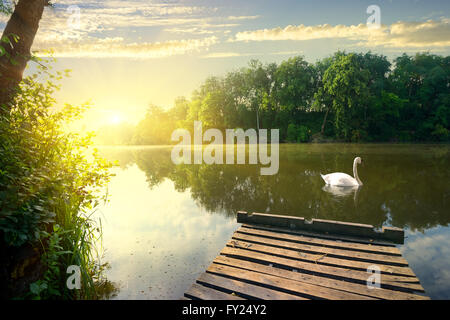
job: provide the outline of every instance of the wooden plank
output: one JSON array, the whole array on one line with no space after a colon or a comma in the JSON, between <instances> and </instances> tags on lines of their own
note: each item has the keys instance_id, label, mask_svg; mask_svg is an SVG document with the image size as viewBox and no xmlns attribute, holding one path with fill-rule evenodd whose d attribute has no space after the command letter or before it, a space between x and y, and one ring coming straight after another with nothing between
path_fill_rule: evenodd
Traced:
<instances>
[{"instance_id":1,"label":"wooden plank","mask_svg":"<svg viewBox=\"0 0 450 320\"><path fill-rule=\"evenodd\" d=\"M323 234L317 237L313 234L304 232L294 231L278 228L266 228L262 226L255 226L243 224L239 230L243 232L247 232L251 231L253 233L269 237L282 238L284 239L302 243L311 243L331 247L345 248L351 250L367 252L378 253L401 256L400 250L393 245L379 245L368 242L364 243L351 242L344 237L338 239L329 237L325 240Z\"/></svg>"},{"instance_id":2,"label":"wooden plank","mask_svg":"<svg viewBox=\"0 0 450 320\"><path fill-rule=\"evenodd\" d=\"M233 240L227 243L227 246L265 253L296 260L300 260L318 264L363 271L366 272L369 267L375 265L379 267L382 274L389 274L400 275L410 277L415 277L415 275L411 269L406 267L400 267L375 263L356 261L329 257L325 254L312 254L290 248L291 249L284 249L272 246L259 244L235 240Z\"/></svg>"},{"instance_id":3,"label":"wooden plank","mask_svg":"<svg viewBox=\"0 0 450 320\"><path fill-rule=\"evenodd\" d=\"M374 263L379 263L389 265L408 266L408 262L401 256L391 256L387 255L362 252L357 252L349 250L324 247L312 244L305 244L264 237L257 235L252 235L247 233L243 233L238 230L233 236L234 239L250 242L271 245L284 248L288 248L305 252L323 254L330 256L351 260L366 261Z\"/></svg>"},{"instance_id":4,"label":"wooden plank","mask_svg":"<svg viewBox=\"0 0 450 320\"><path fill-rule=\"evenodd\" d=\"M429 298L425 296L391 290L383 288L369 289L366 284L362 284L339 280L318 276L311 275L278 268L239 259L223 256L218 256L213 262L217 264L222 264L235 267L273 275L306 283L322 286L326 288L330 288L372 297L389 300L429 300Z\"/></svg>"},{"instance_id":5,"label":"wooden plank","mask_svg":"<svg viewBox=\"0 0 450 320\"><path fill-rule=\"evenodd\" d=\"M278 227L271 226L257 225L245 224L245 223L241 226L256 229L272 231L295 235L310 237L314 239L328 240L335 241L340 241L353 244L358 244L367 245L365 244L375 245L383 247L390 247L394 248L397 246L395 243L388 241L361 238L349 236L341 235L331 235L327 233L318 233L310 232L303 230L295 230Z\"/></svg>"},{"instance_id":6,"label":"wooden plank","mask_svg":"<svg viewBox=\"0 0 450 320\"><path fill-rule=\"evenodd\" d=\"M291 229L298 230L303 230L312 232L333 234L340 235L347 235L370 239L378 239L390 241L400 244L404 244L404 233L403 229L390 227L383 227L381 231L378 231L371 225L356 223L317 219L313 219L309 222L301 217L269 214L251 213L251 214L241 211L237 213L237 223L247 223L261 225L267 225Z\"/></svg>"},{"instance_id":7,"label":"wooden plank","mask_svg":"<svg viewBox=\"0 0 450 320\"><path fill-rule=\"evenodd\" d=\"M225 247L220 254L241 259L253 261L260 261L267 264L272 264L293 269L302 270L304 272L351 281L358 281L365 284L369 276L367 272L356 270L342 268L338 268L325 265L279 257L269 254L262 253L254 251L241 249L237 248ZM381 286L387 288L394 287L398 290L409 291L414 291L425 292L416 277L409 277L388 275L381 275Z\"/></svg>"},{"instance_id":8,"label":"wooden plank","mask_svg":"<svg viewBox=\"0 0 450 320\"><path fill-rule=\"evenodd\" d=\"M207 273L203 273L198 279L197 282L201 284L215 288L220 288L220 291L226 291L231 293L233 292L240 296L251 299L276 300L308 300L304 298L299 296L298 296L281 292L274 290L239 281L220 276Z\"/></svg>"},{"instance_id":9,"label":"wooden plank","mask_svg":"<svg viewBox=\"0 0 450 320\"><path fill-rule=\"evenodd\" d=\"M186 297L191 298L195 298L203 300L245 300L244 298L226 293L207 287L203 286L199 284L195 283L191 287L185 294Z\"/></svg>"},{"instance_id":10,"label":"wooden plank","mask_svg":"<svg viewBox=\"0 0 450 320\"><path fill-rule=\"evenodd\" d=\"M224 265L213 264L208 268L207 272L219 275L224 275L235 279L244 281L271 288L275 290L305 296L312 299L346 300L373 300L374 298L351 293L306 283L301 283L297 281L257 272Z\"/></svg>"}]
</instances>

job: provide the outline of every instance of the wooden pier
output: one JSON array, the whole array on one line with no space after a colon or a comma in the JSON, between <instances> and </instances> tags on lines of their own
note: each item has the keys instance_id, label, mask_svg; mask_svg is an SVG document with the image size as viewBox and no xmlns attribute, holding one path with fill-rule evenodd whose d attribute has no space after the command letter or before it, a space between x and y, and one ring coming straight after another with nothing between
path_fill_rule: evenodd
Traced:
<instances>
[{"instance_id":1,"label":"wooden pier","mask_svg":"<svg viewBox=\"0 0 450 320\"><path fill-rule=\"evenodd\" d=\"M297 217L263 214L248 214L244 212L238 212L237 220L242 224L213 262L184 295L183 299L202 300L240 300L244 299L289 300L329 299L334 300L370 300L385 299L392 300L429 299L414 272L409 268L408 264L395 244L403 244L404 234L403 229L393 228L384 228L378 231L369 225L314 219L310 221Z\"/></svg>"}]
</instances>

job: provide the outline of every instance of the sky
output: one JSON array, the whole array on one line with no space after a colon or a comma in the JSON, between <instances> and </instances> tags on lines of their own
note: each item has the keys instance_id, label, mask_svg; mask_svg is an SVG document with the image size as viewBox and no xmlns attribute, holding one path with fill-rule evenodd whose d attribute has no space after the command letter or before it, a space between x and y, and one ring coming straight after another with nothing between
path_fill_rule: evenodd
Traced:
<instances>
[{"instance_id":1,"label":"sky","mask_svg":"<svg viewBox=\"0 0 450 320\"><path fill-rule=\"evenodd\" d=\"M168 109L178 96L189 96L209 76L219 76L247 65L251 59L279 63L293 56L301 55L312 63L339 50L380 53L392 59L405 52L409 54L425 51L447 56L450 51L450 0L388 0L384 1L342 0L279 0L273 1L251 0L137 0L131 1L55 0L53 8L46 8L32 49L44 57L50 48L57 59L55 69L72 69L70 78L64 80L57 96L58 103L80 104L89 101L91 106L83 121L84 126L90 129L101 125L128 122L134 124L142 119L150 102ZM9 17L2 15L0 19L0 31L4 28ZM33 72L32 65L27 72Z\"/></svg>"}]
</instances>

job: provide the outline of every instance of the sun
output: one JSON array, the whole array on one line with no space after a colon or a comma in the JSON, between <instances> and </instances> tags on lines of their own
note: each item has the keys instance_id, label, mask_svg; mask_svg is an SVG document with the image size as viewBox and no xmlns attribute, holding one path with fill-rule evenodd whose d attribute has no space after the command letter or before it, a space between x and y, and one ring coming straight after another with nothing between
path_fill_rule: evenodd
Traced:
<instances>
[{"instance_id":1,"label":"sun","mask_svg":"<svg viewBox=\"0 0 450 320\"><path fill-rule=\"evenodd\" d=\"M113 125L117 125L123 122L123 117L119 114L114 114L110 117L109 122L109 123Z\"/></svg>"}]
</instances>

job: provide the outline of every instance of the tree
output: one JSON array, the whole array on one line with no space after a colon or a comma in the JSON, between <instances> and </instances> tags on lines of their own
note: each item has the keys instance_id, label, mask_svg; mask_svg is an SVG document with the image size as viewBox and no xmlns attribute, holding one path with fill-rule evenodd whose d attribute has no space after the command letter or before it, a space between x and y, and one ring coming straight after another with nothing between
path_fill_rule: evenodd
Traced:
<instances>
[{"instance_id":1,"label":"tree","mask_svg":"<svg viewBox=\"0 0 450 320\"><path fill-rule=\"evenodd\" d=\"M356 116L362 105L368 101L370 93L368 86L369 80L369 72L360 62L356 54L344 54L338 52L334 61L326 71L323 78L323 94L327 95L332 102L332 107L335 114L335 127L337 135L342 138L347 139L351 138L352 129L357 128L359 131L361 127L360 119Z\"/></svg>"},{"instance_id":2,"label":"tree","mask_svg":"<svg viewBox=\"0 0 450 320\"><path fill-rule=\"evenodd\" d=\"M395 68L390 77L392 85L391 91L401 98L408 101L403 110L400 116L401 131L403 131L406 140L423 140L427 139L444 140L448 139L448 130L450 123L450 109L448 101L450 100L450 61L449 57L443 57L426 53L421 53L414 56L409 56L405 54L395 60Z\"/></svg>"},{"instance_id":3,"label":"tree","mask_svg":"<svg viewBox=\"0 0 450 320\"><path fill-rule=\"evenodd\" d=\"M17 91L18 85L22 79L24 70L28 62L31 58L31 54L30 50L39 26L39 22L43 13L44 7L50 5L49 0L19 0L5 28L1 39L0 50L0 112L4 113L8 113L12 105L12 100L14 95ZM4 4L1 8L4 9Z\"/></svg>"},{"instance_id":4,"label":"tree","mask_svg":"<svg viewBox=\"0 0 450 320\"><path fill-rule=\"evenodd\" d=\"M183 96L176 98L175 101L173 108L170 110L170 114L174 121L179 121L186 120L189 108L189 101Z\"/></svg>"},{"instance_id":5,"label":"tree","mask_svg":"<svg viewBox=\"0 0 450 320\"><path fill-rule=\"evenodd\" d=\"M325 112L322 123L320 132L323 136L325 132L325 125L326 125L329 113L332 107L332 101L330 96L325 93L323 86L323 81L324 75L326 71L332 63L333 61L331 57L323 59L317 62L314 69L316 74L315 76L317 80L315 93L314 94L314 99L311 106L313 110L321 112Z\"/></svg>"},{"instance_id":6,"label":"tree","mask_svg":"<svg viewBox=\"0 0 450 320\"><path fill-rule=\"evenodd\" d=\"M251 60L248 67L242 71L245 80L244 87L246 94L247 107L256 117L256 122L250 122L248 127L255 127L259 130L261 127L260 122L262 109L266 109L270 106L267 105L267 98L271 93L273 85L276 66L272 64L265 66L258 60ZM266 98L266 103L263 102Z\"/></svg>"},{"instance_id":7,"label":"tree","mask_svg":"<svg viewBox=\"0 0 450 320\"><path fill-rule=\"evenodd\" d=\"M282 63L278 68L275 74L275 94L281 106L293 115L299 110L305 110L309 108L311 104L314 92L316 80L313 67L301 57L290 58L289 60Z\"/></svg>"}]
</instances>

